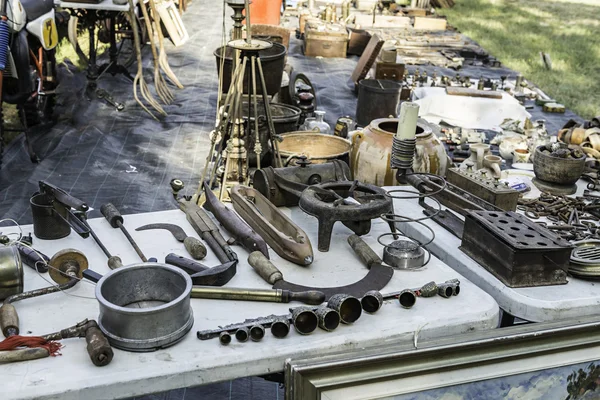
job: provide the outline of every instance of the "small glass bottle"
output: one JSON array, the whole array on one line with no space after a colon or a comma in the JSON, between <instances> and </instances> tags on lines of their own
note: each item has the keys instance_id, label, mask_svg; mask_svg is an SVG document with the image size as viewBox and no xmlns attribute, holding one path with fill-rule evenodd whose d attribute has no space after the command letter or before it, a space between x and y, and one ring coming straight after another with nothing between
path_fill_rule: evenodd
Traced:
<instances>
[{"instance_id":1,"label":"small glass bottle","mask_svg":"<svg viewBox=\"0 0 600 400\"><path fill-rule=\"evenodd\" d=\"M331 134L331 128L328 123L324 121L325 111L316 110L314 111L315 117L315 121L307 119L306 124L307 130L312 131L316 131L325 134Z\"/></svg>"}]
</instances>

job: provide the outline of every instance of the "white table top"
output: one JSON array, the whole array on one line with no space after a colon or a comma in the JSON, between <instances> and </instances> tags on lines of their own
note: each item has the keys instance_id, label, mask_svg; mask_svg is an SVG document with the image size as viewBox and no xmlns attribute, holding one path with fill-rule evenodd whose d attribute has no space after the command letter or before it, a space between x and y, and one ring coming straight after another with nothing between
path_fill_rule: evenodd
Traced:
<instances>
[{"instance_id":1,"label":"white table top","mask_svg":"<svg viewBox=\"0 0 600 400\"><path fill-rule=\"evenodd\" d=\"M434 230L436 237L434 242L427 247L434 255L489 294L496 300L500 307L512 315L525 320L535 322L540 322L594 315L598 314L598 307L600 303L600 283L569 277L568 284L525 288L510 288L505 285L493 275L459 249L461 240L432 220L424 220L425 224ZM401 210L402 214L415 218L424 217L423 208L419 206L417 200L395 200L394 206L396 210ZM415 223L400 223L399 227L404 233L419 240L429 240L432 234L424 227ZM585 182L579 180L577 195L581 194L585 186ZM434 207L437 207L432 200L427 202Z\"/></svg>"},{"instance_id":2,"label":"white table top","mask_svg":"<svg viewBox=\"0 0 600 400\"><path fill-rule=\"evenodd\" d=\"M416 287L433 280L461 279L461 293L458 297L419 299L411 310L401 309L396 301L388 301L376 315L364 314L354 325L345 325L330 333L319 330L308 336L300 336L293 329L285 339L276 339L268 331L263 342L232 343L226 347L220 345L218 340L200 341L195 337L197 331L271 314L285 314L290 306L302 305L298 303L288 304L192 299L195 320L193 328L181 342L167 349L149 353L130 353L115 349L112 363L103 368L94 367L85 351L85 341L81 339L64 340L63 356L26 362L0 365L0 396L1 400L20 399L108 399L132 396L238 378L282 371L285 358L322 353L404 340L412 343L417 333L419 339L442 337L474 330L493 329L498 325L499 308L494 299L435 258L420 272L397 271L383 293ZM38 335L62 329L86 318L97 318L98 310L93 283L81 282L68 292L85 298L74 297L59 293L15 303L20 318L22 334ZM315 263L305 268L289 263L271 252L271 260L280 267L286 279L299 284L333 286L352 283L362 278L368 272L353 253L346 241L350 231L338 222L335 227L330 252L315 254ZM183 247L168 231L135 231L135 227L154 222L168 222L178 224L190 235L197 236L180 210L124 216L125 224L148 258L154 256L161 261L170 252L187 255ZM73 233L66 238L55 241L34 240L34 246L51 257L58 250L69 247L83 251L91 261L90 268L100 273L107 273L106 258L91 238L83 239ZM120 256L125 264L140 262L138 257L119 230L110 228L107 221L102 218L90 220L90 224L112 253ZM233 246L241 261L236 274L227 287L270 288L247 263L247 253L238 246ZM296 207L285 211L304 228L316 249L317 225L315 219L306 215ZM25 290L49 286L35 271L25 265ZM388 225L374 220L372 233L363 237L375 249L381 250L373 235L383 233ZM202 262L208 265L218 265L217 260L209 249L209 256ZM32 226L24 226L24 232L32 231Z\"/></svg>"},{"instance_id":3,"label":"white table top","mask_svg":"<svg viewBox=\"0 0 600 400\"><path fill-rule=\"evenodd\" d=\"M112 0L103 0L97 4L84 3L65 1L58 0L54 0L54 4L59 7L65 8L78 9L98 10L109 11L125 12L129 10L129 4L127 3L123 5L114 4ZM138 3L138 0L133 0L134 5Z\"/></svg>"}]
</instances>

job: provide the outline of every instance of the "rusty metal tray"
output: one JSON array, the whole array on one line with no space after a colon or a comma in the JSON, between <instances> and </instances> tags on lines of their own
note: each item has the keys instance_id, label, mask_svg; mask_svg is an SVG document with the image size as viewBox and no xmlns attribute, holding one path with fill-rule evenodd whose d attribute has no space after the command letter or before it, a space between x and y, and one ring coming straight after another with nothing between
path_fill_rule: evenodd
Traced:
<instances>
[{"instance_id":1,"label":"rusty metal tray","mask_svg":"<svg viewBox=\"0 0 600 400\"><path fill-rule=\"evenodd\" d=\"M506 285L510 287L525 287L563 284L567 283L567 274L572 245L541 226L532 222L525 217L514 212L488 211L467 211L460 249Z\"/></svg>"},{"instance_id":2,"label":"rusty metal tray","mask_svg":"<svg viewBox=\"0 0 600 400\"><path fill-rule=\"evenodd\" d=\"M488 229L493 231L509 245L515 249L531 251L548 251L557 248L562 250L565 246L571 248L572 246L569 242L561 238L549 230L533 222L526 217L515 212L471 211L468 215Z\"/></svg>"}]
</instances>

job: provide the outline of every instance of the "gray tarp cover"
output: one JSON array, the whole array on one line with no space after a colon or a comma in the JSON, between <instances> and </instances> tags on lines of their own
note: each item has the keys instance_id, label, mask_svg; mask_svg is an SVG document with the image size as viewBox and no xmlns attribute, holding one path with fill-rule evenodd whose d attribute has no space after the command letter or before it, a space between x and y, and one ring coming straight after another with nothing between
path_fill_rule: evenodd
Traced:
<instances>
[{"instance_id":1,"label":"gray tarp cover","mask_svg":"<svg viewBox=\"0 0 600 400\"><path fill-rule=\"evenodd\" d=\"M102 203L112 202L125 214L156 211L175 208L168 182L175 177L183 179L190 191L195 188L205 161L208 145L208 133L214 127L217 86L217 69L213 51L221 44L222 22L222 9L219 1L195 0L183 17L191 39L181 48L167 47L170 64L185 87L182 91L173 88L177 100L165 108L169 115L159 122L150 118L134 101L131 84L122 76L103 76L98 85L109 91L116 99L126 103L126 110L118 112L101 101L87 101L83 94L86 81L85 72L79 72L68 62L59 66L60 82L56 111L58 122L49 132L41 130L35 133L34 146L42 160L38 165L29 161L22 136L7 147L0 176L0 216L13 218L22 224L31 223L28 199L37 188L37 181L44 180L53 183L88 203L94 209L89 217L100 216L98 209ZM300 41L292 37L288 60L297 72L304 72L317 88L318 108L327 111L327 120L333 125L338 116L355 114L356 100L349 78L357 62L357 57L342 59L304 58ZM469 67L459 73L474 77L485 76L516 75L507 70ZM146 80L152 83L152 61L147 45L144 64ZM549 128L555 132L571 115L567 114L548 122ZM429 71L438 70L438 77L444 69L429 67ZM456 71L445 70L452 75ZM228 28L231 21L227 16Z\"/></svg>"}]
</instances>

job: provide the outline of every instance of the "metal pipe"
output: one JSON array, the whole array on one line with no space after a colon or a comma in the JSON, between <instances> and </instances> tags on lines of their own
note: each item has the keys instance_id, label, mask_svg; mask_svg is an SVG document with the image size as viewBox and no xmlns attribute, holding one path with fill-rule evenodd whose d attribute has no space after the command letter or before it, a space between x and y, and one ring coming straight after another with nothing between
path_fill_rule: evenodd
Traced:
<instances>
[{"instance_id":1,"label":"metal pipe","mask_svg":"<svg viewBox=\"0 0 600 400\"><path fill-rule=\"evenodd\" d=\"M250 10L250 2L249 0L245 0L246 21L246 26L247 30L246 41L249 45L251 43L252 33L251 25Z\"/></svg>"},{"instance_id":2,"label":"metal pipe","mask_svg":"<svg viewBox=\"0 0 600 400\"><path fill-rule=\"evenodd\" d=\"M287 303L294 300L306 303L306 304L315 305L321 304L325 299L325 295L321 292L316 291L298 292L292 292L287 290L275 289L256 289L234 288L212 287L193 286L191 293L191 298L200 298L230 300L257 301L283 303Z\"/></svg>"},{"instance_id":3,"label":"metal pipe","mask_svg":"<svg viewBox=\"0 0 600 400\"><path fill-rule=\"evenodd\" d=\"M269 101L264 74L260 57L257 57L256 61L258 68L263 98L263 103L265 111L265 116L267 121L268 127L271 143L273 147L275 166L278 167L283 167L283 164L279 150L278 142L275 136L275 131L274 127L271 113L269 105Z\"/></svg>"}]
</instances>

